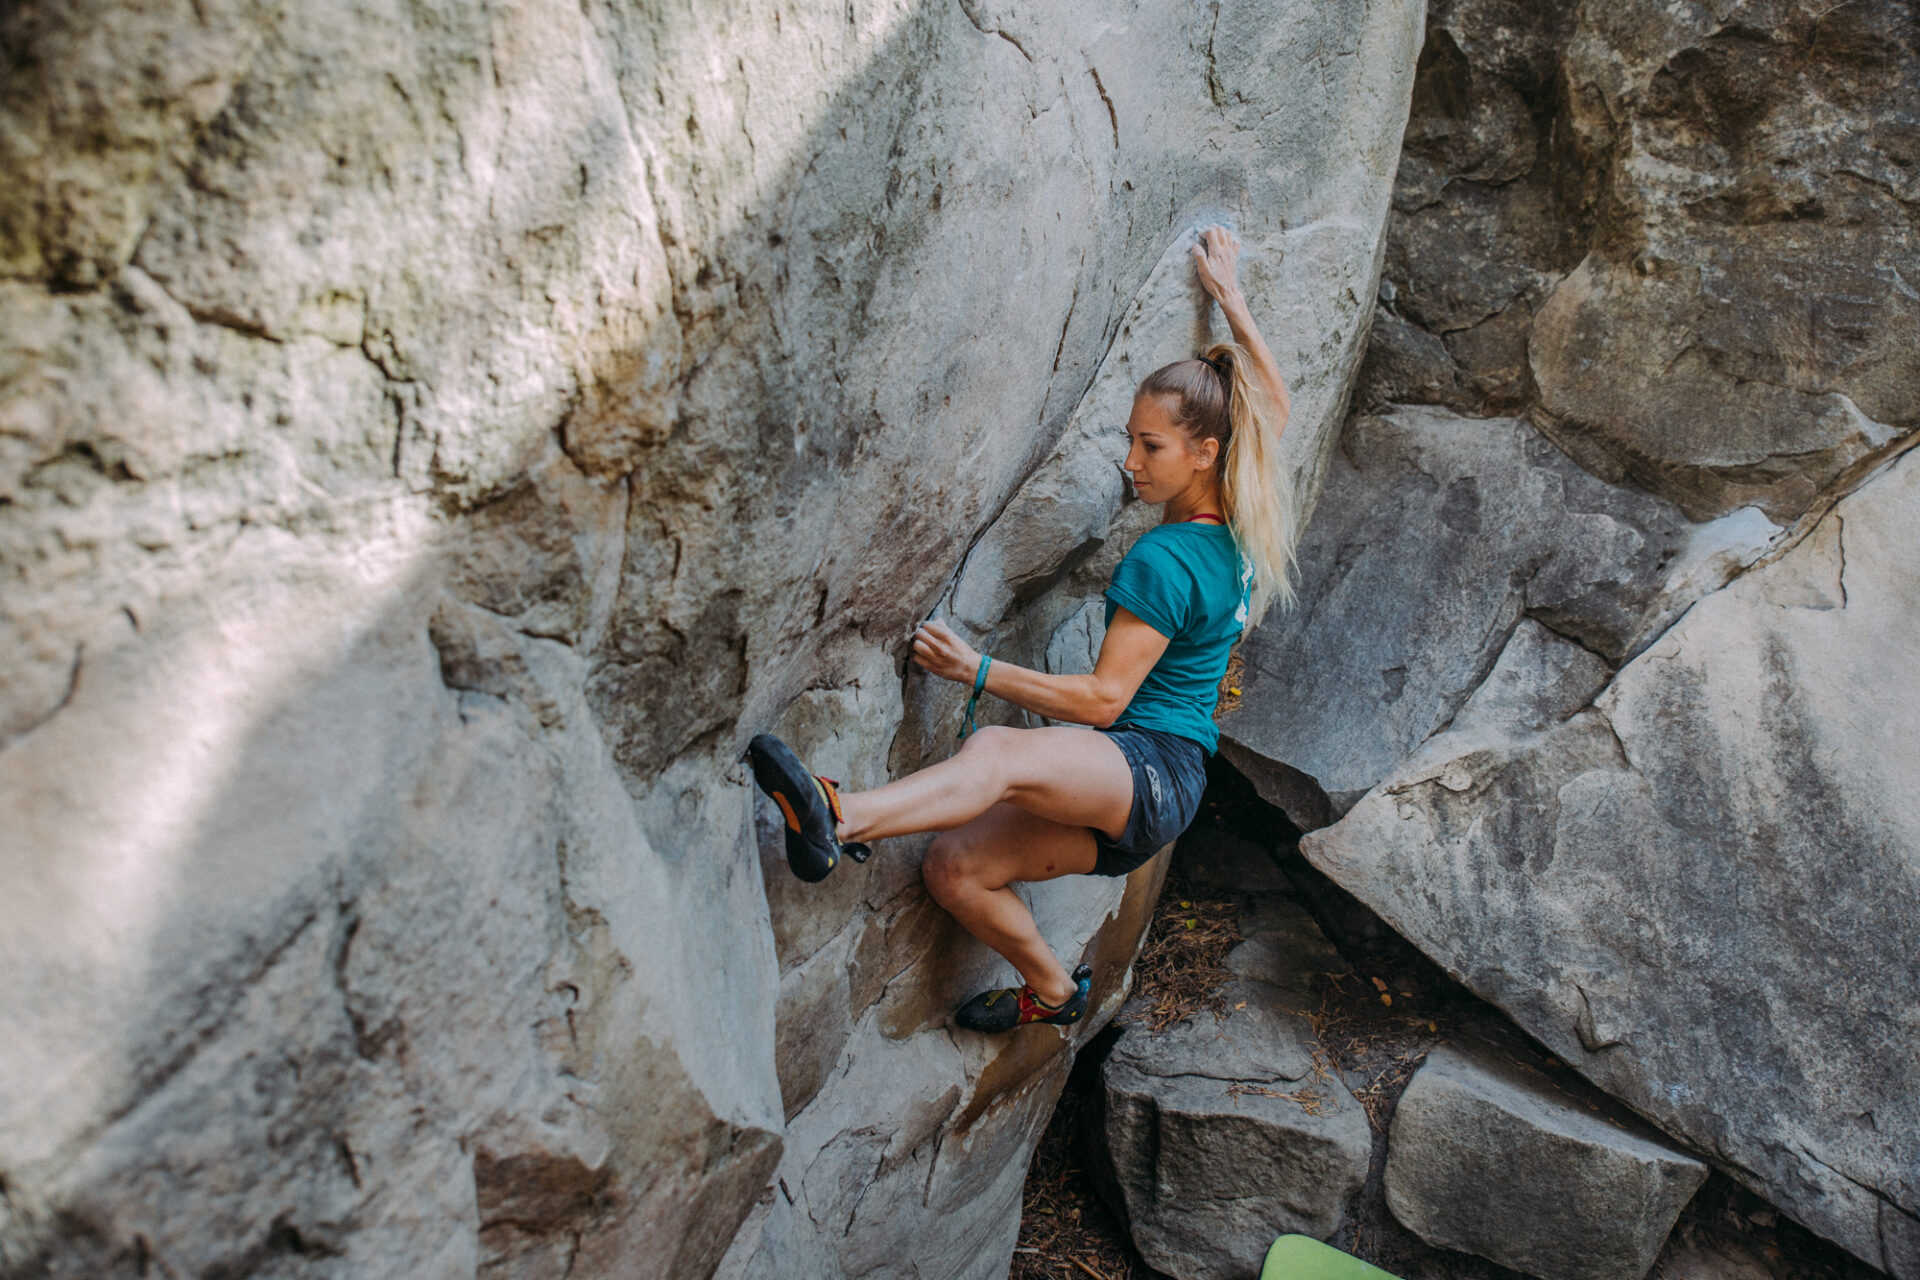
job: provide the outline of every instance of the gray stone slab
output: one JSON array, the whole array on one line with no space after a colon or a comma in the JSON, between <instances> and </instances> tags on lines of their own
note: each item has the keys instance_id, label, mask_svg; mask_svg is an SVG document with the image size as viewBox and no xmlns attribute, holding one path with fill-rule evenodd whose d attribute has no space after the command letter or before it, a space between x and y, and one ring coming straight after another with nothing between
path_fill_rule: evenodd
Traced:
<instances>
[{"instance_id":1,"label":"gray stone slab","mask_svg":"<svg viewBox=\"0 0 1920 1280\"><path fill-rule=\"evenodd\" d=\"M1388 1206L1399 1221L1432 1246L1475 1253L1509 1268L1549 1280L1638 1280L1649 1271L1679 1213L1707 1176L1707 1168L1580 1080L1558 1085L1532 1061L1495 1047L1465 1042L1433 1049L1399 1099L1391 1125L1384 1187Z\"/></svg>"},{"instance_id":2,"label":"gray stone slab","mask_svg":"<svg viewBox=\"0 0 1920 1280\"><path fill-rule=\"evenodd\" d=\"M1241 924L1248 939L1235 953L1244 969L1273 975L1286 985L1244 977L1228 985L1221 1015L1203 1012L1157 1036L1129 1024L1103 1068L1103 1119L1095 1140L1095 1173L1109 1199L1122 1209L1137 1247L1149 1265L1183 1280L1226 1280L1253 1275L1275 1236L1294 1231L1325 1238L1340 1226L1347 1202L1365 1179L1372 1140L1367 1116L1318 1047L1300 997L1314 972L1338 965L1338 959L1296 905L1269 897L1250 902Z\"/></svg>"},{"instance_id":3,"label":"gray stone slab","mask_svg":"<svg viewBox=\"0 0 1920 1280\"><path fill-rule=\"evenodd\" d=\"M1592 707L1545 731L1490 738L1482 728L1439 736L1338 823L1303 840L1303 853L1411 940L1595 1082L1800 1221L1896 1277L1920 1273L1920 943L1920 690L1920 583L1911 549L1920 542L1920 459L1910 454L1836 507L1798 547L1704 599L1614 680Z\"/></svg>"}]
</instances>

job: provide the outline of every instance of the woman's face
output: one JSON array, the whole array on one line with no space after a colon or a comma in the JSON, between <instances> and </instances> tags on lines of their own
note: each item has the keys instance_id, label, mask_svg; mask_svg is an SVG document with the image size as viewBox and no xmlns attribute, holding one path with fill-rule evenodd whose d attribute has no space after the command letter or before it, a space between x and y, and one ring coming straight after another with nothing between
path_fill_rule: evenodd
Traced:
<instances>
[{"instance_id":1,"label":"woman's face","mask_svg":"<svg viewBox=\"0 0 1920 1280\"><path fill-rule=\"evenodd\" d=\"M1130 444L1123 467L1129 474L1142 501L1161 504L1195 483L1211 483L1219 442L1209 439L1195 443L1175 421L1173 397L1164 395L1143 395L1136 397L1127 426Z\"/></svg>"}]
</instances>

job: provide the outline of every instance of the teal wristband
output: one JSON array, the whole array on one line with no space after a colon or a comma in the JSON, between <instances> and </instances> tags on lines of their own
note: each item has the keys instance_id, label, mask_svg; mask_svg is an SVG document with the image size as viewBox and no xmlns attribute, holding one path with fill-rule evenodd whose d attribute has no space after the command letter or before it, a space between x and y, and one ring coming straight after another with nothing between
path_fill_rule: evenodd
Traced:
<instances>
[{"instance_id":1,"label":"teal wristband","mask_svg":"<svg viewBox=\"0 0 1920 1280\"><path fill-rule=\"evenodd\" d=\"M978 701L985 685L992 660L990 656L982 655L973 690L965 709L964 721L958 736L963 740L976 730L975 718Z\"/></svg>"}]
</instances>

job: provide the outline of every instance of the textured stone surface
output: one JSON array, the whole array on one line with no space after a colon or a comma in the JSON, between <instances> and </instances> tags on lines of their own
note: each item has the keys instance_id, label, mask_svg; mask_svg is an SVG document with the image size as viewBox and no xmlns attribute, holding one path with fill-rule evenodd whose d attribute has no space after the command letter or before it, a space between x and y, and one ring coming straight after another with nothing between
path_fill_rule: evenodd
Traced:
<instances>
[{"instance_id":1,"label":"textured stone surface","mask_svg":"<svg viewBox=\"0 0 1920 1280\"><path fill-rule=\"evenodd\" d=\"M1897 733L1920 606L1895 576L1867 614L1853 588L1854 522L1822 514L1913 440L1916 377L1913 202L1920 46L1910 3L1549 4L1512 0L1434 0L1396 185L1377 311L1351 423L1305 546L1302 607L1252 638L1243 706L1226 724L1226 755L1303 828L1352 817L1307 843L1330 872L1601 1084L1811 1227L1896 1275L1916 1271L1912 1079L1912 838L1905 811L1920 753ZM1566 456L1548 455L1517 421L1530 422ZM1686 662L1657 658L1678 637Z\"/></svg>"},{"instance_id":2,"label":"textured stone surface","mask_svg":"<svg viewBox=\"0 0 1920 1280\"><path fill-rule=\"evenodd\" d=\"M1035 664L1146 515L1117 497L1118 405L1143 367L1200 339L1204 306L1179 249L1199 221L1229 217L1248 245L1247 290L1299 392L1289 460L1312 487L1358 359L1421 19L1420 5L1031 6L870 0L848 5L45 3L6 7L0 212L0 800L8 814L0 887L17 921L0 940L16 997L0 1005L0 1269L10 1273L664 1275L749 1274L988 1274L1007 1261L1022 1167L1066 1067L1058 1033L962 1044L940 1025L955 996L1003 972L924 898L910 841L803 894L755 818L740 745L775 726L862 783L951 750L952 706L901 670L908 627L949 593L972 546L1005 547L973 622ZM1156 877L1036 888L1033 903L1057 947L1096 963L1103 1009L1119 1001ZM1051 545L1031 519L987 537L1018 492L1085 515Z\"/></svg>"},{"instance_id":3,"label":"textured stone surface","mask_svg":"<svg viewBox=\"0 0 1920 1280\"><path fill-rule=\"evenodd\" d=\"M1304 840L1306 855L1588 1077L1822 1234L1896 1277L1920 1275L1920 1118L1911 1082L1920 1075L1920 862L1920 721L1913 716L1920 589L1911 551L1920 532L1920 457L1909 454L1836 507L1790 552L1706 598L1617 675L1590 707L1541 730L1508 719L1441 733L1337 824Z\"/></svg>"},{"instance_id":4,"label":"textured stone surface","mask_svg":"<svg viewBox=\"0 0 1920 1280\"><path fill-rule=\"evenodd\" d=\"M1430 16L1390 229L1382 316L1374 327L1362 402L1431 402L1478 414L1529 411L1563 448L1605 477L1649 487L1701 519L1755 504L1783 524L1853 480L1915 427L1920 388L1920 305L1907 266L1920 252L1914 220L1920 116L1920 48L1911 4L1813 6L1778 0L1674 7L1648 0L1574 6L1507 0L1435 0Z\"/></svg>"},{"instance_id":5,"label":"textured stone surface","mask_svg":"<svg viewBox=\"0 0 1920 1280\"><path fill-rule=\"evenodd\" d=\"M1391 1127L1384 1183L1388 1206L1399 1221L1434 1246L1475 1253L1517 1271L1551 1280L1639 1280L1649 1272L1682 1208L1708 1175L1706 1166L1657 1137L1644 1124L1586 1088L1570 1088L1547 1077L1536 1058L1503 1051L1503 1046L1466 1042L1438 1046L1427 1058L1397 1102Z\"/></svg>"},{"instance_id":6,"label":"textured stone surface","mask_svg":"<svg viewBox=\"0 0 1920 1280\"><path fill-rule=\"evenodd\" d=\"M1559 650L1563 716L1584 703L1618 661L1702 595L1760 556L1781 531L1752 509L1703 525L1691 525L1672 503L1607 484L1582 471L1522 420L1464 418L1440 409L1406 408L1350 421L1328 473L1320 510L1300 549L1302 605L1263 624L1244 644L1243 698L1220 722L1233 757L1276 762L1312 786L1269 781L1257 764L1247 772L1301 827L1321 826L1314 787L1341 813L1456 715L1528 620L1522 644Z\"/></svg>"},{"instance_id":7,"label":"textured stone surface","mask_svg":"<svg viewBox=\"0 0 1920 1280\"><path fill-rule=\"evenodd\" d=\"M1241 930L1246 939L1228 958L1235 980L1225 988L1223 1015L1202 1013L1155 1036L1136 1025L1126 1028L1103 1068L1103 1116L1095 1142L1095 1176L1127 1220L1134 1243L1150 1266L1185 1280L1215 1280L1253 1275L1276 1235L1294 1231L1324 1238L1339 1228L1345 1206L1367 1174L1371 1138L1367 1117L1320 1049L1307 1014L1314 974L1345 967L1302 908L1273 894L1243 900Z\"/></svg>"}]
</instances>

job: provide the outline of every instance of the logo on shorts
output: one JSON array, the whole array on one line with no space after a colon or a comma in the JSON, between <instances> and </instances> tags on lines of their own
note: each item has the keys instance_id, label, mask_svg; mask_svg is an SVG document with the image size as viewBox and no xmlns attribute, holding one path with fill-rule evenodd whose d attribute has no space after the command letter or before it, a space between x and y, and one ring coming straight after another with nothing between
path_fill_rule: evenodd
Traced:
<instances>
[{"instance_id":1,"label":"logo on shorts","mask_svg":"<svg viewBox=\"0 0 1920 1280\"><path fill-rule=\"evenodd\" d=\"M1157 773L1153 767L1148 765L1145 770L1154 802L1157 806L1162 803L1162 795L1160 783Z\"/></svg>"}]
</instances>

